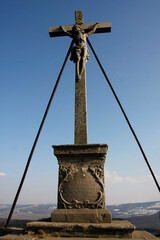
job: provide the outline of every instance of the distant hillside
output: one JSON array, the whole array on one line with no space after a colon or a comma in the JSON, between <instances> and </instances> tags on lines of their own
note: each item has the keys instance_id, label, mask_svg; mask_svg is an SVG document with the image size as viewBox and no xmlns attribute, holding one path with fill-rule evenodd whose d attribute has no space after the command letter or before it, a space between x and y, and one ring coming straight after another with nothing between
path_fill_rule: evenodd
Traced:
<instances>
[{"instance_id":1,"label":"distant hillside","mask_svg":"<svg viewBox=\"0 0 160 240\"><path fill-rule=\"evenodd\" d=\"M116 205L107 206L108 210L112 213L112 217L127 218L136 216L140 216L151 215L155 214L160 211L160 201L155 201L157 202L152 202L134 203L130 203L126 204Z\"/></svg>"},{"instance_id":2,"label":"distant hillside","mask_svg":"<svg viewBox=\"0 0 160 240\"><path fill-rule=\"evenodd\" d=\"M23 219L38 220L38 219L50 217L52 211L53 212L55 208L56 210L57 205L55 204L31 204L27 205L17 205L14 211L12 219ZM8 205L0 204L0 218L7 218L10 210L11 209L11 205Z\"/></svg>"},{"instance_id":3,"label":"distant hillside","mask_svg":"<svg viewBox=\"0 0 160 240\"><path fill-rule=\"evenodd\" d=\"M153 215L138 216L129 218L127 220L136 226L137 228L144 229L149 232L153 234L153 235L160 236L160 210L159 212Z\"/></svg>"},{"instance_id":4,"label":"distant hillside","mask_svg":"<svg viewBox=\"0 0 160 240\"><path fill-rule=\"evenodd\" d=\"M160 201L156 202L152 202L138 203L134 203L118 205L112 205L107 207L110 212L112 213L112 217L115 218L122 218L126 219L136 226L138 228L143 229L157 236L160 236Z\"/></svg>"},{"instance_id":5,"label":"distant hillside","mask_svg":"<svg viewBox=\"0 0 160 240\"><path fill-rule=\"evenodd\" d=\"M107 206L108 210L112 213L112 217L115 218L124 218L126 219L132 217L138 216L153 215L159 212L160 210L160 200L155 202L136 203L132 203L117 205L113 205ZM13 218L18 219L30 219L35 220L37 219L50 217L52 211L57 208L56 204L29 204L27 205L17 205L14 212L13 217ZM11 205L7 204L0 204L0 218L7 218L10 210L11 209Z\"/></svg>"},{"instance_id":6,"label":"distant hillside","mask_svg":"<svg viewBox=\"0 0 160 240\"><path fill-rule=\"evenodd\" d=\"M31 221L33 220L26 220L18 219L14 219L16 220L11 220L9 224L9 227L24 228L25 228L27 222ZM2 218L0 218L0 228L5 227L6 221L8 219ZM0 237L1 235L1 230L0 232Z\"/></svg>"}]
</instances>

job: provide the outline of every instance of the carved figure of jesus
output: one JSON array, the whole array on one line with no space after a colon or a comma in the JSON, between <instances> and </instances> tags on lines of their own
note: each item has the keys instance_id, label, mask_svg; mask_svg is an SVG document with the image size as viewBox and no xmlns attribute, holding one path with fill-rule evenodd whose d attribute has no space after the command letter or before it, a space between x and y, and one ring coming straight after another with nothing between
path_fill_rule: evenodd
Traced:
<instances>
[{"instance_id":1,"label":"carved figure of jesus","mask_svg":"<svg viewBox=\"0 0 160 240\"><path fill-rule=\"evenodd\" d=\"M89 54L88 49L86 44L87 38L87 37L95 32L98 25L98 23L96 23L92 29L92 30L87 33L84 33L80 26L81 25L74 25L72 29L72 33L69 33L69 32L65 30L63 26L60 26L60 29L66 33L69 37L73 38L75 45L72 49L71 51L71 55L70 60L76 63L76 78L77 80L81 79L81 77L85 68L85 64L88 60L89 58Z\"/></svg>"}]
</instances>

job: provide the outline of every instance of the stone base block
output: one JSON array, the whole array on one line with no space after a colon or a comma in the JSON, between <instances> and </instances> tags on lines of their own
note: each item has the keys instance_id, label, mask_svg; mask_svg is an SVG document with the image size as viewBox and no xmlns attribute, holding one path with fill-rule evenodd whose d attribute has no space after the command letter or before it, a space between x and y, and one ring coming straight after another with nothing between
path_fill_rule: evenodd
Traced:
<instances>
[{"instance_id":1,"label":"stone base block","mask_svg":"<svg viewBox=\"0 0 160 240\"><path fill-rule=\"evenodd\" d=\"M112 218L111 217L111 213L106 209L56 209L51 215L51 221L54 222L64 222L81 223L110 223Z\"/></svg>"},{"instance_id":2,"label":"stone base block","mask_svg":"<svg viewBox=\"0 0 160 240\"><path fill-rule=\"evenodd\" d=\"M47 235L45 236L41 233L35 235L31 235L25 234L18 235L14 233L12 233L4 236L0 237L0 240L31 240L35 239L50 240L85 240L96 240L96 238L91 238L83 237L85 238L77 237L63 237L59 238L58 235L55 237L50 237L50 235ZM142 240L146 239L151 240L158 240L160 239L151 234L145 231L139 230L137 231L135 230L132 235L132 238L126 238L122 237L119 239L124 240ZM101 238L100 236L99 240L103 240L108 239L112 240L116 240L118 239L114 237Z\"/></svg>"},{"instance_id":3,"label":"stone base block","mask_svg":"<svg viewBox=\"0 0 160 240\"><path fill-rule=\"evenodd\" d=\"M36 233L38 233L40 229L41 230L47 234L49 234L54 237L92 237L92 238L96 237L108 238L106 237L123 238L132 238L132 232L133 232L135 228L136 227L127 221L117 221L115 220L110 223L72 223L52 222L31 222L26 225L27 229Z\"/></svg>"},{"instance_id":4,"label":"stone base block","mask_svg":"<svg viewBox=\"0 0 160 240\"><path fill-rule=\"evenodd\" d=\"M86 145L62 145L54 146L54 155L57 157L59 166L58 194L58 209L85 209L83 208L92 209L105 209L106 204L105 201L105 195L104 172L104 166L108 145L106 144L88 144Z\"/></svg>"}]
</instances>

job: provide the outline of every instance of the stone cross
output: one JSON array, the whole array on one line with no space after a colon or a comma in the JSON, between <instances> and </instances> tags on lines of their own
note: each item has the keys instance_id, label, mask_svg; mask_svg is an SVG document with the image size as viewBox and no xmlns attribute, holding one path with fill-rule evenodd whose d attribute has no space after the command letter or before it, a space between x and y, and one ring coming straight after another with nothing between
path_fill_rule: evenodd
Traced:
<instances>
[{"instance_id":1,"label":"stone cross","mask_svg":"<svg viewBox=\"0 0 160 240\"><path fill-rule=\"evenodd\" d=\"M54 150L54 154L57 158L59 166L58 193L58 200L57 209L54 210L51 215L51 222L32 222L27 224L28 230L33 231L37 233L39 229L43 228L44 232L52 234L55 238L58 232L59 237L86 238L96 238L101 237L105 239L112 238L132 238L132 233L135 228L133 225L125 221L112 221L111 213L107 210L105 200L104 166L108 147L108 144L87 144L87 118L86 95L86 87L85 64L89 56L86 44L87 37L91 34L97 32L110 32L110 23L87 24L83 24L83 18L82 11L76 11L75 16L75 25L55 27L51 27L49 31L51 37L58 36L63 36L67 35L73 38L71 46L73 46L73 40L75 45L71 50L71 59L76 65L75 101L75 144L69 145L53 145Z\"/></svg>"},{"instance_id":2,"label":"stone cross","mask_svg":"<svg viewBox=\"0 0 160 240\"><path fill-rule=\"evenodd\" d=\"M85 58L85 62L83 65L83 59L84 57L89 58L88 50L86 46L86 44L83 51L82 49L80 54L81 59L73 61L76 63L75 90L75 130L74 143L77 145L83 145L88 144L87 123L87 111L86 90L86 79L85 64L87 60ZM110 32L111 30L111 26L110 22L99 22L97 26L95 27L96 23L92 23L84 24L83 21L83 13L81 10L77 10L76 12L75 10L75 25L69 25L53 27L50 27L49 30L50 37L66 36L68 35L73 38L74 41L76 45L77 46L72 48L75 50L75 48L79 55L79 48L78 51L75 47L79 46L79 41L77 44L77 39L73 37L73 27L78 25L79 26L80 26L81 31L81 35L85 35L87 38L90 34L95 33L101 33ZM79 60L80 62L80 67L79 64ZM82 56L82 54L84 55L86 56ZM72 54L71 57L72 59Z\"/></svg>"}]
</instances>

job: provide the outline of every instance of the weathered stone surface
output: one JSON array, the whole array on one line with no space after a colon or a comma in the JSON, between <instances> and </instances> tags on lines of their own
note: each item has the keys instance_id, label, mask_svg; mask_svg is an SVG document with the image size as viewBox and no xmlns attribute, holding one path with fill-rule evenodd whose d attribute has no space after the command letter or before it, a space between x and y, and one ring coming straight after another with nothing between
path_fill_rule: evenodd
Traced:
<instances>
[{"instance_id":1,"label":"weathered stone surface","mask_svg":"<svg viewBox=\"0 0 160 240\"><path fill-rule=\"evenodd\" d=\"M104 222L108 223L111 222L111 216L110 212L106 209L90 209L84 208L86 209L57 209L52 213L51 217L51 221L54 222L65 222L82 223L106 223Z\"/></svg>"},{"instance_id":2,"label":"weathered stone surface","mask_svg":"<svg viewBox=\"0 0 160 240\"><path fill-rule=\"evenodd\" d=\"M112 221L112 223L61 223L57 223L35 222L27 223L27 229L36 233L40 229L45 232L45 233L50 234L53 236L57 236L57 234L61 237L71 237L69 236L76 237L106 237L104 238L110 237L114 237L118 238L122 237L126 238L130 238L132 237L132 233L135 229L135 226L130 223L126 221Z\"/></svg>"},{"instance_id":3,"label":"weathered stone surface","mask_svg":"<svg viewBox=\"0 0 160 240\"><path fill-rule=\"evenodd\" d=\"M53 146L54 150L54 153L58 160L59 168L58 196L58 209L52 213L52 221L68 221L70 222L72 218L74 222L106 222L111 222L111 215L106 208L105 197L104 174L104 164L108 147L108 144L89 144L85 145L67 145ZM58 211L61 209L66 209L63 211ZM103 211L98 211L98 209L103 209Z\"/></svg>"},{"instance_id":4,"label":"weathered stone surface","mask_svg":"<svg viewBox=\"0 0 160 240\"><path fill-rule=\"evenodd\" d=\"M75 127L74 133L75 131L74 139L74 143L77 144L86 144L88 143L88 139L87 120L87 108L86 83L86 73L85 68L79 81L75 80L75 124L74 129Z\"/></svg>"},{"instance_id":5,"label":"weathered stone surface","mask_svg":"<svg viewBox=\"0 0 160 240\"><path fill-rule=\"evenodd\" d=\"M86 145L53 145L55 157L56 155L58 159L62 156L69 156L69 158L72 158L76 160L75 157L75 155L78 159L78 157L82 160L86 161L87 160L82 158L85 156L86 158L88 155L89 159L92 154L93 156L92 160L94 160L94 157L100 156L103 157L104 162L106 157L108 146L107 144L88 144Z\"/></svg>"},{"instance_id":6,"label":"weathered stone surface","mask_svg":"<svg viewBox=\"0 0 160 240\"><path fill-rule=\"evenodd\" d=\"M91 144L87 145L68 145L54 146L54 153L58 159L59 169L58 197L58 209L68 208L69 209L73 209L88 208L92 209L97 208L105 208L104 180L104 165L107 149L108 148L107 144Z\"/></svg>"},{"instance_id":7,"label":"weathered stone surface","mask_svg":"<svg viewBox=\"0 0 160 240\"><path fill-rule=\"evenodd\" d=\"M83 24L83 11L81 10L76 10L75 13L75 24L80 24L78 25Z\"/></svg>"},{"instance_id":8,"label":"weathered stone surface","mask_svg":"<svg viewBox=\"0 0 160 240\"><path fill-rule=\"evenodd\" d=\"M20 235L16 235L10 234L0 237L1 240L34 240L32 239L41 240L39 239L48 240L58 240L60 236L59 237L58 232L55 238L49 234L44 235L38 234L31 235L29 236L28 234ZM134 232L133 230L132 238L128 238L120 237L121 240L129 240L133 239L142 240L156 240L160 239L151 234L145 231L139 230L135 230ZM59 239L64 240L82 240L82 238L80 237L62 237ZM117 238L115 237L110 237L108 236L104 238L103 235L102 237L98 237L99 240L109 239L112 240L117 240ZM98 238L89 237L91 238L85 237L83 237L83 240L95 240Z\"/></svg>"}]
</instances>

